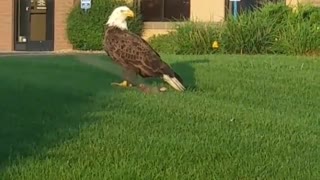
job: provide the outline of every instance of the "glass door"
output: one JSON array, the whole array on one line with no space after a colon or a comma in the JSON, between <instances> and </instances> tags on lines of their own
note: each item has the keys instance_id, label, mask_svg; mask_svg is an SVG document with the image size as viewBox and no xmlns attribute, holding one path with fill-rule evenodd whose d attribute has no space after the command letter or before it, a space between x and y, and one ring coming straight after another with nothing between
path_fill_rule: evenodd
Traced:
<instances>
[{"instance_id":1,"label":"glass door","mask_svg":"<svg viewBox=\"0 0 320 180\"><path fill-rule=\"evenodd\" d=\"M53 51L54 41L53 43L54 37L53 29L54 27L54 18L53 14L54 10L54 0L16 0L15 7L16 7L15 16L15 50L20 51Z\"/></svg>"}]
</instances>

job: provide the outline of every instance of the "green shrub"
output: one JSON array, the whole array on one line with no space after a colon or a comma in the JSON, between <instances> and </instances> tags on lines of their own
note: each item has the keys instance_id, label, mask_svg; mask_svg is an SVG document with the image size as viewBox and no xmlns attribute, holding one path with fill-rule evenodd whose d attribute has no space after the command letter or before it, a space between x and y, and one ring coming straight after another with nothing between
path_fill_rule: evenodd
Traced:
<instances>
[{"instance_id":1,"label":"green shrub","mask_svg":"<svg viewBox=\"0 0 320 180\"><path fill-rule=\"evenodd\" d=\"M219 39L221 30L220 32L219 26L212 23L190 22L185 22L187 23L179 24L177 25L176 34L176 38L175 38L177 46L178 46L177 53L178 54L210 54L215 52L212 48L212 42Z\"/></svg>"},{"instance_id":2,"label":"green shrub","mask_svg":"<svg viewBox=\"0 0 320 180\"><path fill-rule=\"evenodd\" d=\"M253 12L246 12L240 15L237 20L231 17L226 21L224 29L221 36L222 51L228 53L236 53L255 54L260 53L295 54L307 54L320 52L320 8L309 5L298 5L297 12L293 12L291 8L282 3L268 3Z\"/></svg>"},{"instance_id":3,"label":"green shrub","mask_svg":"<svg viewBox=\"0 0 320 180\"><path fill-rule=\"evenodd\" d=\"M272 46L274 41L276 37L274 30L275 21L270 21L259 16L253 13L247 13L241 16L237 19L229 18L225 28L221 35L222 37L221 42L222 40L222 48L224 52L233 53L257 54L258 53L272 53Z\"/></svg>"},{"instance_id":4,"label":"green shrub","mask_svg":"<svg viewBox=\"0 0 320 180\"><path fill-rule=\"evenodd\" d=\"M273 28L278 28L283 23L287 21L288 17L288 16L292 14L292 9L288 6L283 3L265 3L262 7L257 9L256 15L261 17L259 18L262 18L267 19L274 22L273 25L274 25Z\"/></svg>"},{"instance_id":5,"label":"green shrub","mask_svg":"<svg viewBox=\"0 0 320 180\"><path fill-rule=\"evenodd\" d=\"M141 16L138 10L134 7L129 4L127 4L125 0L94 0L92 7L87 13L81 10L79 5L75 6L70 13L67 20L67 31L68 37L71 43L75 49L86 50L102 50L103 46L103 39L105 27L108 17L115 8L122 5L126 5L134 11L137 16L133 19L128 19L128 29L140 35L141 35L142 31L142 23Z\"/></svg>"},{"instance_id":6,"label":"green shrub","mask_svg":"<svg viewBox=\"0 0 320 180\"><path fill-rule=\"evenodd\" d=\"M299 4L297 8L297 12L295 13L291 13L295 16L292 17L292 19L296 19L296 23L297 21L298 23L302 21L308 21L312 24L320 24L320 7L312 6L314 5L308 4L303 5Z\"/></svg>"},{"instance_id":7,"label":"green shrub","mask_svg":"<svg viewBox=\"0 0 320 180\"><path fill-rule=\"evenodd\" d=\"M279 36L277 37L278 41L275 45L275 49L277 49L276 53L300 55L305 54L310 54L320 52L320 8L308 5L299 5L297 9L296 13L291 13L287 19L280 28Z\"/></svg>"},{"instance_id":8,"label":"green shrub","mask_svg":"<svg viewBox=\"0 0 320 180\"><path fill-rule=\"evenodd\" d=\"M282 4L274 4L268 3L252 12L244 12L236 19L229 17L225 24L225 27L222 33L222 48L224 52L229 53L262 54L270 53L274 53L274 44L279 33L280 27L286 21L288 14L292 13L288 7Z\"/></svg>"},{"instance_id":9,"label":"green shrub","mask_svg":"<svg viewBox=\"0 0 320 180\"><path fill-rule=\"evenodd\" d=\"M212 48L212 42L219 39L220 35L220 30L218 26L213 24L208 23L196 22L189 21L184 23L176 24L176 31L163 35L152 36L149 40L151 44L157 51L165 53L176 54L210 54L215 52Z\"/></svg>"},{"instance_id":10,"label":"green shrub","mask_svg":"<svg viewBox=\"0 0 320 180\"><path fill-rule=\"evenodd\" d=\"M177 25L176 32L169 35L153 37L150 42L158 51L177 54L209 54L219 52L237 54L235 53L248 54L272 54L276 53L281 54L309 54L320 53L320 8L308 5L299 5L297 12L293 12L291 8L282 3L266 3L260 8L258 8L253 11L244 11L236 18L229 16L222 26L212 23L190 22L181 23ZM213 50L212 45L213 41L218 41L220 46L218 50Z\"/></svg>"},{"instance_id":11,"label":"green shrub","mask_svg":"<svg viewBox=\"0 0 320 180\"><path fill-rule=\"evenodd\" d=\"M176 43L176 33L174 32L170 32L167 34L155 35L149 38L149 40L148 40L151 46L158 52L168 54L176 54L177 52L178 46Z\"/></svg>"},{"instance_id":12,"label":"green shrub","mask_svg":"<svg viewBox=\"0 0 320 180\"><path fill-rule=\"evenodd\" d=\"M286 25L280 32L278 39L278 41L275 45L276 49L277 49L277 53L299 55L316 53L318 50L320 53L320 31L319 26L310 23L310 21L306 21L298 23L293 23L289 21Z\"/></svg>"}]
</instances>

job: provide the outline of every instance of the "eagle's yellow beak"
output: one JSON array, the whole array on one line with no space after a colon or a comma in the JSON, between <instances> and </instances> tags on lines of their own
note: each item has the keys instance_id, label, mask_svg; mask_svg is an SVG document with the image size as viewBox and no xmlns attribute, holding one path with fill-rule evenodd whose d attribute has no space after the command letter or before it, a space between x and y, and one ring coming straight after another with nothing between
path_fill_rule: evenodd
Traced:
<instances>
[{"instance_id":1,"label":"eagle's yellow beak","mask_svg":"<svg viewBox=\"0 0 320 180\"><path fill-rule=\"evenodd\" d=\"M134 17L135 14L134 13L132 10L127 10L129 11L125 11L124 14L128 17L132 17L130 18Z\"/></svg>"}]
</instances>

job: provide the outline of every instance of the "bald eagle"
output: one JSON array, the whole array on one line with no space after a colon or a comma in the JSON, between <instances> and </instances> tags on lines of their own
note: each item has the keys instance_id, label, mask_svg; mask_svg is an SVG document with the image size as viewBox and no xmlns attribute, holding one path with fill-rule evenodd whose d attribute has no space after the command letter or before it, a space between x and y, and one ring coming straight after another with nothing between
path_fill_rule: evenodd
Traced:
<instances>
[{"instance_id":1,"label":"bald eagle","mask_svg":"<svg viewBox=\"0 0 320 180\"><path fill-rule=\"evenodd\" d=\"M134 33L129 31L127 25L126 19L129 17L134 17L134 12L126 6L121 6L114 9L108 20L106 24L107 26L105 31L104 42L104 49L106 53L110 56L112 60L122 67L123 70L124 80L122 83L112 83L123 87L127 87L136 85L134 82L138 74L143 78L147 78L151 77L156 78L161 78L171 86L178 91L184 91L185 89L182 79L167 63L163 61L158 53L143 39L139 36Z\"/></svg>"}]
</instances>

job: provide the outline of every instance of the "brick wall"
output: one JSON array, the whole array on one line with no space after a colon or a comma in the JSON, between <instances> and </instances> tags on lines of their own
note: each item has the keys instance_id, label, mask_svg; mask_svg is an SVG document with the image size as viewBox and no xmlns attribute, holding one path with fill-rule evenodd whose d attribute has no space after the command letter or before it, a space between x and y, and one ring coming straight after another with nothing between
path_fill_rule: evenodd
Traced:
<instances>
[{"instance_id":1,"label":"brick wall","mask_svg":"<svg viewBox=\"0 0 320 180\"><path fill-rule=\"evenodd\" d=\"M320 7L320 0L312 0L312 3L316 6Z\"/></svg>"},{"instance_id":2,"label":"brick wall","mask_svg":"<svg viewBox=\"0 0 320 180\"><path fill-rule=\"evenodd\" d=\"M68 41L66 30L67 25L66 22L67 16L74 4L78 0L55 0L55 8L54 35L54 50L68 50L72 49L72 45ZM14 19L14 5L13 0L0 0L0 8L1 6L0 15L0 52L7 51L14 51L14 43L13 39L14 33L14 25L13 27Z\"/></svg>"},{"instance_id":3,"label":"brick wall","mask_svg":"<svg viewBox=\"0 0 320 180\"><path fill-rule=\"evenodd\" d=\"M13 0L0 0L0 8L1 6L0 15L0 52L3 51L12 51L13 49L13 34L14 30L13 23Z\"/></svg>"},{"instance_id":4,"label":"brick wall","mask_svg":"<svg viewBox=\"0 0 320 180\"><path fill-rule=\"evenodd\" d=\"M190 9L191 17L189 17L193 20L202 21L208 21L219 22L224 20L225 12L225 0L190 0Z\"/></svg>"},{"instance_id":5,"label":"brick wall","mask_svg":"<svg viewBox=\"0 0 320 180\"><path fill-rule=\"evenodd\" d=\"M72 49L72 45L69 43L66 30L67 24L67 20L68 14L74 5L74 2L75 4L76 0L55 0L55 20L54 35L55 33L54 40L54 49L55 51L62 50L68 50Z\"/></svg>"},{"instance_id":6,"label":"brick wall","mask_svg":"<svg viewBox=\"0 0 320 180\"><path fill-rule=\"evenodd\" d=\"M316 6L319 6L320 8L320 0L286 0L286 4L290 6L294 6L298 4L299 3L311 3Z\"/></svg>"}]
</instances>

